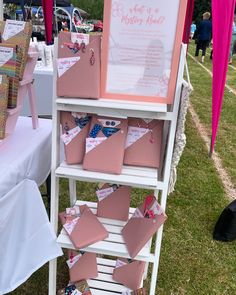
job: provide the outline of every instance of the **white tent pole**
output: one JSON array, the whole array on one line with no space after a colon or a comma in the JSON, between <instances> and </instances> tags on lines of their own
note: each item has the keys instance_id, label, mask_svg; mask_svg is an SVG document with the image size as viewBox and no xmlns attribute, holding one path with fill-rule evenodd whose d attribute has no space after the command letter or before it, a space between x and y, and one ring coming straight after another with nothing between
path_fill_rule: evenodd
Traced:
<instances>
[{"instance_id":1,"label":"white tent pole","mask_svg":"<svg viewBox=\"0 0 236 295\"><path fill-rule=\"evenodd\" d=\"M0 19L2 22L3 18L3 0L0 0Z\"/></svg>"}]
</instances>

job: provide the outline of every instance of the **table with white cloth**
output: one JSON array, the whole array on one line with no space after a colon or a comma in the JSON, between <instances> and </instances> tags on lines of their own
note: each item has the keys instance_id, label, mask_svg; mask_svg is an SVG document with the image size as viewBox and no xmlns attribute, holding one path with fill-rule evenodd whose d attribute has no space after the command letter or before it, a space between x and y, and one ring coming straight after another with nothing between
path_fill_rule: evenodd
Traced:
<instances>
[{"instance_id":1,"label":"table with white cloth","mask_svg":"<svg viewBox=\"0 0 236 295\"><path fill-rule=\"evenodd\" d=\"M34 81L35 91L36 101L37 111L40 116L51 116L52 114L52 109L53 87L53 68L51 67L41 66L43 67L36 67L34 71ZM25 102L23 106L22 113L20 113L24 116L30 116L31 114L29 102L29 100L25 98Z\"/></svg>"},{"instance_id":2,"label":"table with white cloth","mask_svg":"<svg viewBox=\"0 0 236 295\"><path fill-rule=\"evenodd\" d=\"M51 120L39 119L39 129L32 129L31 118L23 117L19 117L15 131L6 142L0 144L0 252L0 294L4 294L13 290L29 278L30 275L48 261L62 255L62 251L56 242L56 236L50 225L38 186L44 182L50 173L51 153Z\"/></svg>"}]
</instances>

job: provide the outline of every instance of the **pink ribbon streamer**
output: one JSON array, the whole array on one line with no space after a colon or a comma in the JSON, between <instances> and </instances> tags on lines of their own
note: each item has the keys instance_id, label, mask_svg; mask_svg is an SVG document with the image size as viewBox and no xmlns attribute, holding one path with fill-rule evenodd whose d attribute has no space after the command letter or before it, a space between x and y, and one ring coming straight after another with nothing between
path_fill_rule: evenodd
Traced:
<instances>
[{"instance_id":1,"label":"pink ribbon streamer","mask_svg":"<svg viewBox=\"0 0 236 295\"><path fill-rule=\"evenodd\" d=\"M235 0L212 0L212 9L213 31L213 69L212 92L212 131L211 148L210 153L214 152L214 146L218 129L222 105L228 66L229 52L232 35L233 22L235 5Z\"/></svg>"},{"instance_id":2,"label":"pink ribbon streamer","mask_svg":"<svg viewBox=\"0 0 236 295\"><path fill-rule=\"evenodd\" d=\"M52 33L53 31L53 0L42 0L43 11L44 15L45 26L46 36L46 41L47 45L49 45L53 43Z\"/></svg>"}]
</instances>

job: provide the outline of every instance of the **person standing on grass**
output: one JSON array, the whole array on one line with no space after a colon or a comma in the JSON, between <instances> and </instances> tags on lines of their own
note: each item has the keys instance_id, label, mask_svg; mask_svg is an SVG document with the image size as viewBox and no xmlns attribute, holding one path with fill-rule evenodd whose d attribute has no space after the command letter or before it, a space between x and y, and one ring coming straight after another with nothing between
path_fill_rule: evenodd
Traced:
<instances>
[{"instance_id":1,"label":"person standing on grass","mask_svg":"<svg viewBox=\"0 0 236 295\"><path fill-rule=\"evenodd\" d=\"M229 64L232 64L232 60L234 51L234 48L236 44L236 14L234 17L233 27L232 36L230 49Z\"/></svg>"},{"instance_id":2,"label":"person standing on grass","mask_svg":"<svg viewBox=\"0 0 236 295\"><path fill-rule=\"evenodd\" d=\"M212 22L209 20L211 15L209 12L205 12L203 15L203 19L200 23L197 29L197 35L196 46L195 57L197 58L199 55L199 51L202 50L202 56L201 61L203 64L205 56L207 47L208 47L212 37Z\"/></svg>"}]
</instances>

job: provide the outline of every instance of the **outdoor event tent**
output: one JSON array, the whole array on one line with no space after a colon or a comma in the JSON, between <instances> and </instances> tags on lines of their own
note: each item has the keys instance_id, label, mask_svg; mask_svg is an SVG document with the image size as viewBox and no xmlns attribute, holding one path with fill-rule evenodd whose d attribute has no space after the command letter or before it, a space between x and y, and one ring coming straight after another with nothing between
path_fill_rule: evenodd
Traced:
<instances>
[{"instance_id":1,"label":"outdoor event tent","mask_svg":"<svg viewBox=\"0 0 236 295\"><path fill-rule=\"evenodd\" d=\"M24 0L24 3L25 5L40 6L42 5L42 0ZM71 0L56 0L56 4L57 6L66 7L70 6L71 2ZM22 1L20 0L3 0L3 3L11 3L20 5Z\"/></svg>"}]
</instances>

